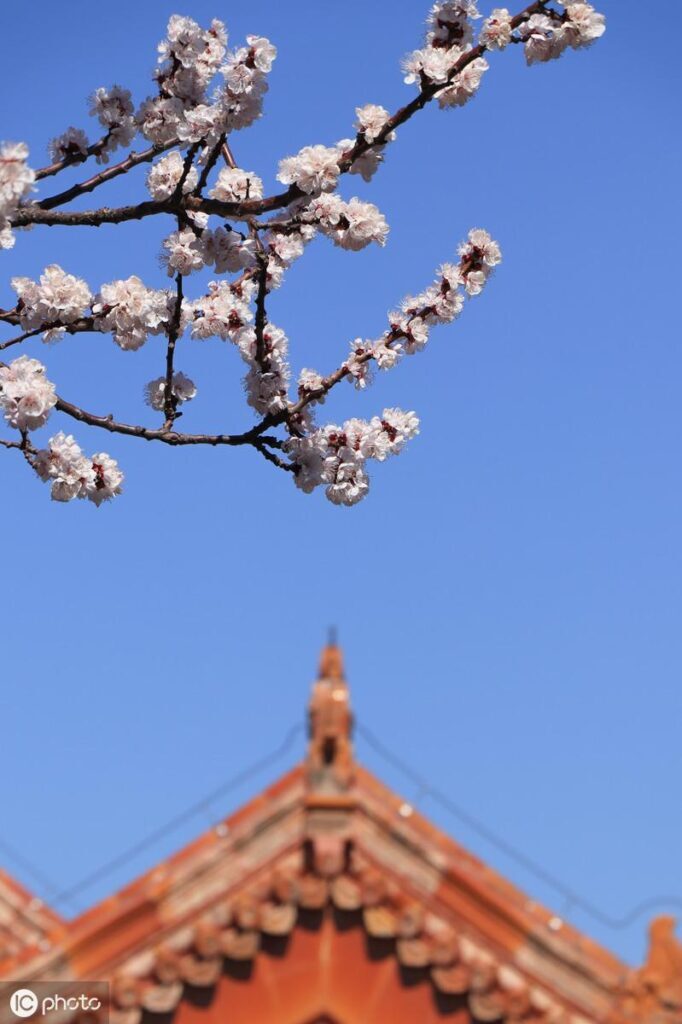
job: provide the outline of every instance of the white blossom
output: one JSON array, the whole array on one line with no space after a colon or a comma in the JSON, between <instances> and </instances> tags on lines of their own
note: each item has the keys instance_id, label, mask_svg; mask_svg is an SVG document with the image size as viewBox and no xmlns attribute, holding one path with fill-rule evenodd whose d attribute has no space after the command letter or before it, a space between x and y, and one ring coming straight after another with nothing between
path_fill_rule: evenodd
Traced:
<instances>
[{"instance_id":1,"label":"white blossom","mask_svg":"<svg viewBox=\"0 0 682 1024\"><path fill-rule=\"evenodd\" d=\"M140 130L147 139L156 145L165 146L177 140L179 127L184 113L183 103L176 97L159 96L147 99L141 105L137 115L137 122Z\"/></svg>"},{"instance_id":2,"label":"white blossom","mask_svg":"<svg viewBox=\"0 0 682 1024\"><path fill-rule=\"evenodd\" d=\"M219 69L225 53L227 44L227 34L224 24L218 20L213 20L209 29L204 30L191 18L173 14L168 22L166 38L159 44L159 68L155 74L163 93L180 98L183 102L194 105L201 102L208 84Z\"/></svg>"},{"instance_id":3,"label":"white blossom","mask_svg":"<svg viewBox=\"0 0 682 1024\"><path fill-rule=\"evenodd\" d=\"M231 168L225 167L220 170L217 180L209 194L212 198L224 202L240 202L251 199L260 199L263 195L263 184L260 178L252 172L248 172L238 168Z\"/></svg>"},{"instance_id":4,"label":"white blossom","mask_svg":"<svg viewBox=\"0 0 682 1024\"><path fill-rule=\"evenodd\" d=\"M175 300L168 291L148 289L136 275L124 280L115 281L102 286L93 306L96 329L112 333L114 341L124 350L137 350L144 344L148 336L164 333L170 321Z\"/></svg>"},{"instance_id":5,"label":"white blossom","mask_svg":"<svg viewBox=\"0 0 682 1024\"><path fill-rule=\"evenodd\" d=\"M306 240L301 232L296 230L286 231L279 231L274 228L264 237L264 244L276 263L284 270L303 254ZM269 260L269 269L273 261Z\"/></svg>"},{"instance_id":6,"label":"white blossom","mask_svg":"<svg viewBox=\"0 0 682 1024\"><path fill-rule=\"evenodd\" d=\"M22 431L29 431L37 429L45 424L57 400L54 384L47 379L45 366L37 360L22 355L5 366L0 366L0 406L9 425Z\"/></svg>"},{"instance_id":7,"label":"white blossom","mask_svg":"<svg viewBox=\"0 0 682 1024\"><path fill-rule=\"evenodd\" d=\"M106 142L97 155L98 162L107 162L109 153L120 147L127 146L135 136L137 129L134 113L134 108L130 91L118 85L113 85L110 90L103 87L98 88L93 94L90 101L90 114L97 117L99 121L107 130Z\"/></svg>"},{"instance_id":8,"label":"white blossom","mask_svg":"<svg viewBox=\"0 0 682 1024\"><path fill-rule=\"evenodd\" d=\"M479 295L493 268L501 262L501 253L499 245L491 237L487 232L481 229L472 229L469 233L467 242L461 244L458 250L462 263L463 269L461 273L466 290L469 295Z\"/></svg>"},{"instance_id":9,"label":"white blossom","mask_svg":"<svg viewBox=\"0 0 682 1024\"><path fill-rule=\"evenodd\" d=\"M94 453L91 460L94 473L94 483L87 490L87 498L98 506L106 501L121 493L124 476L118 465L117 461L113 459L106 453Z\"/></svg>"},{"instance_id":10,"label":"white blossom","mask_svg":"<svg viewBox=\"0 0 682 1024\"><path fill-rule=\"evenodd\" d=\"M213 231L207 231L201 239L204 246L204 256L206 264L213 264L217 273L235 273L254 264L255 260L254 251L256 246L251 238L244 238L236 231L232 230L228 227L220 227Z\"/></svg>"},{"instance_id":11,"label":"white blossom","mask_svg":"<svg viewBox=\"0 0 682 1024\"><path fill-rule=\"evenodd\" d=\"M193 381L178 370L172 375L171 392L177 406L192 399L196 396L197 390ZM150 381L145 388L145 396L147 403L154 409L160 411L165 410L166 388L166 377L162 376Z\"/></svg>"},{"instance_id":12,"label":"white blossom","mask_svg":"<svg viewBox=\"0 0 682 1024\"><path fill-rule=\"evenodd\" d=\"M292 458L296 468L295 481L298 487L308 494L320 485L325 486L326 497L336 505L354 506L368 494L369 480L366 470L366 462L370 459L381 461L401 451L407 441L418 433L419 422L414 413L393 408L384 410L382 414L369 421L354 418L346 421L342 426L331 424L313 430L304 437L292 437L285 445L285 449Z\"/></svg>"},{"instance_id":13,"label":"white blossom","mask_svg":"<svg viewBox=\"0 0 682 1024\"><path fill-rule=\"evenodd\" d=\"M53 162L59 162L66 159L76 161L85 159L88 153L89 139L83 130L71 126L60 135L52 139L49 145L49 153Z\"/></svg>"},{"instance_id":14,"label":"white blossom","mask_svg":"<svg viewBox=\"0 0 682 1024\"><path fill-rule=\"evenodd\" d=\"M604 15L598 12L589 3L569 3L565 5L567 20L563 27L562 34L566 44L574 48L579 48L589 46L604 34L606 28Z\"/></svg>"},{"instance_id":15,"label":"white blossom","mask_svg":"<svg viewBox=\"0 0 682 1024\"><path fill-rule=\"evenodd\" d=\"M86 457L72 435L60 432L49 439L47 448L37 452L33 464L38 475L44 482L51 482L51 496L54 501L65 502L75 499L88 499L98 506L121 492L124 477L115 460L105 453L97 453L90 457Z\"/></svg>"},{"instance_id":16,"label":"white blossom","mask_svg":"<svg viewBox=\"0 0 682 1024\"><path fill-rule=\"evenodd\" d=\"M174 232L164 240L163 246L166 251L162 256L162 261L166 267L168 275L172 277L177 273L185 276L203 268L207 263L211 262L207 249L207 239L190 228L183 228Z\"/></svg>"},{"instance_id":17,"label":"white blossom","mask_svg":"<svg viewBox=\"0 0 682 1024\"><path fill-rule=\"evenodd\" d=\"M147 174L146 184L152 198L158 201L168 200L174 193L183 175L185 161L180 151L174 150L152 165ZM183 193L191 193L198 183L198 171L193 164L187 174L182 189Z\"/></svg>"},{"instance_id":18,"label":"white blossom","mask_svg":"<svg viewBox=\"0 0 682 1024\"><path fill-rule=\"evenodd\" d=\"M177 126L177 136L182 142L196 143L206 140L213 146L215 136L221 131L223 114L221 108L217 105L211 105L203 103L193 106L185 110Z\"/></svg>"},{"instance_id":19,"label":"white blossom","mask_svg":"<svg viewBox=\"0 0 682 1024\"><path fill-rule=\"evenodd\" d=\"M495 8L484 22L479 35L479 43L489 49L503 49L511 42L512 34L511 16L507 8Z\"/></svg>"},{"instance_id":20,"label":"white blossom","mask_svg":"<svg viewBox=\"0 0 682 1024\"><path fill-rule=\"evenodd\" d=\"M95 489L95 471L91 460L86 457L72 435L60 432L49 439L48 447L37 452L34 463L34 467L40 478L46 482L52 481L51 496L54 501L66 502L75 498L84 498Z\"/></svg>"},{"instance_id":21,"label":"white blossom","mask_svg":"<svg viewBox=\"0 0 682 1024\"><path fill-rule=\"evenodd\" d=\"M389 228L383 215L374 204L365 202L355 197L346 203L336 194L321 196L310 203L305 213L306 219L318 224L323 233L333 240L335 244L345 249L356 251L363 249L372 242L384 246Z\"/></svg>"},{"instance_id":22,"label":"white blossom","mask_svg":"<svg viewBox=\"0 0 682 1024\"><path fill-rule=\"evenodd\" d=\"M444 2L434 4L429 14L427 40L430 45L435 45L442 48L456 45L462 48L471 43L473 36L472 20L481 17L473 0L444 0Z\"/></svg>"},{"instance_id":23,"label":"white blossom","mask_svg":"<svg viewBox=\"0 0 682 1024\"><path fill-rule=\"evenodd\" d=\"M266 37L251 35L247 35L247 42L249 51L246 60L262 73L266 74L270 72L277 54L277 49Z\"/></svg>"},{"instance_id":24,"label":"white blossom","mask_svg":"<svg viewBox=\"0 0 682 1024\"><path fill-rule=\"evenodd\" d=\"M479 88L483 74L489 69L489 63L483 58L477 58L463 68L448 87L438 94L438 101L441 108L456 106L462 106L469 101Z\"/></svg>"},{"instance_id":25,"label":"white blossom","mask_svg":"<svg viewBox=\"0 0 682 1024\"><path fill-rule=\"evenodd\" d=\"M338 160L340 156L338 148L317 145L305 147L295 156L285 158L279 163L278 180L287 185L295 185L307 194L332 191L335 187L340 171Z\"/></svg>"},{"instance_id":26,"label":"white blossom","mask_svg":"<svg viewBox=\"0 0 682 1024\"><path fill-rule=\"evenodd\" d=\"M241 332L237 343L242 357L251 367L244 380L248 404L259 414L276 413L285 408L287 391L290 375L290 370L287 362L288 340L284 331L268 322L264 326L262 340L263 358L258 361L258 345L256 332L252 330Z\"/></svg>"},{"instance_id":27,"label":"white blossom","mask_svg":"<svg viewBox=\"0 0 682 1024\"><path fill-rule=\"evenodd\" d=\"M239 286L237 290L227 281L210 282L208 294L193 303L193 318L191 330L191 337L202 340L215 336L224 340L235 339L235 335L252 321L253 316L248 303L254 285Z\"/></svg>"},{"instance_id":28,"label":"white blossom","mask_svg":"<svg viewBox=\"0 0 682 1024\"><path fill-rule=\"evenodd\" d=\"M351 174L359 174L365 182L370 182L374 175L384 160L385 145L378 145L370 148L354 159L349 169ZM351 140L346 140L350 143Z\"/></svg>"},{"instance_id":29,"label":"white blossom","mask_svg":"<svg viewBox=\"0 0 682 1024\"><path fill-rule=\"evenodd\" d=\"M356 116L357 118L355 126L359 132L363 134L365 139L368 143L372 144L385 126L390 117L389 112L382 106L374 104L368 104L364 106L356 108ZM393 137L395 133L390 133Z\"/></svg>"},{"instance_id":30,"label":"white blossom","mask_svg":"<svg viewBox=\"0 0 682 1024\"><path fill-rule=\"evenodd\" d=\"M28 148L24 143L2 142L0 146L0 249L8 249L14 246L14 237L11 227L10 220L22 200L31 192L35 179L35 172L28 166L27 161L29 153Z\"/></svg>"},{"instance_id":31,"label":"white blossom","mask_svg":"<svg viewBox=\"0 0 682 1024\"><path fill-rule=\"evenodd\" d=\"M546 62L561 55L565 47L560 33L555 32L556 24L548 14L534 14L519 27L519 35L525 42L524 50L527 63Z\"/></svg>"},{"instance_id":32,"label":"white blossom","mask_svg":"<svg viewBox=\"0 0 682 1024\"><path fill-rule=\"evenodd\" d=\"M276 56L276 49L266 38L258 36L247 36L247 46L240 48L229 55L225 65L221 70L225 79L224 88L219 100L222 111L224 129L229 131L242 129L250 125L261 116L262 110L263 98L268 88L267 77Z\"/></svg>"},{"instance_id":33,"label":"white blossom","mask_svg":"<svg viewBox=\"0 0 682 1024\"><path fill-rule=\"evenodd\" d=\"M382 462L387 457L400 453L407 442L419 433L419 419L413 411L406 412L398 408L388 408L383 410L382 416L373 418L370 425L372 429L366 444L367 455Z\"/></svg>"},{"instance_id":34,"label":"white blossom","mask_svg":"<svg viewBox=\"0 0 682 1024\"><path fill-rule=\"evenodd\" d=\"M406 84L421 84L422 78L426 79L429 84L444 84L448 81L451 72L458 59L461 55L461 51L456 47L449 49L435 49L428 46L422 49L414 51L405 58L403 62L404 80Z\"/></svg>"},{"instance_id":35,"label":"white blossom","mask_svg":"<svg viewBox=\"0 0 682 1024\"><path fill-rule=\"evenodd\" d=\"M60 335L59 326L73 323L82 317L92 302L92 295L88 286L84 280L67 273L58 264L51 264L41 274L39 283L27 277L16 277L11 279L11 284L19 299L18 308L21 326L26 332L49 326L55 329L49 331L44 335L44 340L53 340Z\"/></svg>"},{"instance_id":36,"label":"white blossom","mask_svg":"<svg viewBox=\"0 0 682 1024\"><path fill-rule=\"evenodd\" d=\"M305 368L300 371L298 382L298 390L299 394L303 394L316 392L322 389L324 385L324 377L316 371ZM317 401L324 402L324 396L321 396Z\"/></svg>"},{"instance_id":37,"label":"white blossom","mask_svg":"<svg viewBox=\"0 0 682 1024\"><path fill-rule=\"evenodd\" d=\"M351 342L351 354L346 362L346 366L349 380L353 382L358 389L365 389L371 378L371 363L368 356L372 351L372 343L364 341L360 337Z\"/></svg>"}]
</instances>

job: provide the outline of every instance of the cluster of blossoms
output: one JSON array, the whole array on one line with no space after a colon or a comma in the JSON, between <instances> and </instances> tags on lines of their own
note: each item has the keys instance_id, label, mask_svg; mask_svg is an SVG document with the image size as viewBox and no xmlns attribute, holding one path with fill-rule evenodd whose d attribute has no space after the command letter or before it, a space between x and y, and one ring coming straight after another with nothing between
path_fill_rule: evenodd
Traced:
<instances>
[{"instance_id":1,"label":"cluster of blossoms","mask_svg":"<svg viewBox=\"0 0 682 1024\"><path fill-rule=\"evenodd\" d=\"M175 297L168 291L147 288L136 275L124 280L116 281L103 285L93 304L92 309L95 319L94 325L97 330L111 333L116 344L124 350L137 350L144 344L148 336L166 333L175 307Z\"/></svg>"},{"instance_id":2,"label":"cluster of blossoms","mask_svg":"<svg viewBox=\"0 0 682 1024\"><path fill-rule=\"evenodd\" d=\"M14 235L11 228L11 218L17 211L22 200L28 196L32 189L35 179L35 172L27 165L28 147L23 143L1 143L0 148L0 249L11 249L14 244Z\"/></svg>"},{"instance_id":3,"label":"cluster of blossoms","mask_svg":"<svg viewBox=\"0 0 682 1024\"><path fill-rule=\"evenodd\" d=\"M347 202L335 193L323 195L312 201L302 215L303 219L319 226L320 230L337 245L347 250L358 251L363 249L372 242L384 246L389 229L385 218L374 204L354 198Z\"/></svg>"},{"instance_id":4,"label":"cluster of blossoms","mask_svg":"<svg viewBox=\"0 0 682 1024\"><path fill-rule=\"evenodd\" d=\"M100 164L108 162L110 154L118 148L128 146L139 132L155 146L166 147L178 143L200 143L207 153L223 134L249 126L261 115L263 98L267 90L267 78L276 56L276 49L265 37L247 36L247 45L228 54L226 28L221 21L215 19L205 31L192 18L175 15L170 18L166 37L159 45L159 65L155 71L158 93L144 100L136 110L130 91L118 85L98 88L90 98L90 112L105 130L104 136L92 145L83 129L70 126L50 143L50 156L56 162L78 163L93 152ZM175 169L174 160L148 182L153 198L169 198L162 194ZM218 74L224 80L209 97L209 88ZM197 177L194 171L187 190L196 186Z\"/></svg>"},{"instance_id":5,"label":"cluster of blossoms","mask_svg":"<svg viewBox=\"0 0 682 1024\"><path fill-rule=\"evenodd\" d=\"M193 381L181 372L175 372L172 377L170 390L174 407L194 398L197 392L196 386ZM146 400L149 406L158 411L164 411L166 407L166 398L167 390L165 377L159 377L149 382L145 389Z\"/></svg>"},{"instance_id":6,"label":"cluster of blossoms","mask_svg":"<svg viewBox=\"0 0 682 1024\"><path fill-rule=\"evenodd\" d=\"M238 345L250 346L255 339L255 331L250 325L253 320L253 314L249 304L257 288L252 278L245 278L238 283L231 283L226 281L210 282L208 294L194 302L192 308L193 316L191 330L191 337L202 340L214 337L232 341Z\"/></svg>"},{"instance_id":7,"label":"cluster of blossoms","mask_svg":"<svg viewBox=\"0 0 682 1024\"><path fill-rule=\"evenodd\" d=\"M136 107L130 92L120 85L95 90L89 108L105 132L92 144L82 129L71 126L49 144L51 166L34 173L24 143L0 145L0 249L13 245L13 226L117 223L154 215L172 215L175 225L162 243L161 261L173 286L153 289L136 276L103 284L96 292L82 279L51 263L36 281L24 276L11 279L18 299L13 310L0 310L0 319L24 332L0 347L18 344L41 332L46 342L81 331L107 332L122 350L137 351L152 336L166 337L164 372L145 386L146 404L164 417L161 428L135 427L87 412L58 397L42 363L24 356L0 367L0 403L7 425L21 432L21 440L0 445L20 450L59 502L84 497L98 505L120 492L123 477L116 462L103 452L87 458L72 435L59 432L42 448L34 447L30 433L44 426L53 410L108 431L173 444L248 444L292 475L297 486L307 493L320 486L335 505L354 505L368 493L367 463L396 454L419 432L416 414L390 408L369 420L349 419L341 425L318 425L315 418L331 389L344 380L365 389L375 368L386 371L427 346L432 326L453 322L468 299L480 294L501 258L499 246L484 229L473 229L458 250L458 261L441 265L433 283L418 295L408 296L388 316L388 327L378 340L354 339L347 358L327 376L310 367L300 372L296 395L290 395L289 341L284 331L272 323L267 308L268 296L280 286L287 270L319 233L342 249L355 252L386 243L389 227L378 206L357 197L347 199L338 192L344 174L358 174L368 183L381 165L398 128L433 99L443 108L463 106L478 91L490 55L516 42L524 47L527 63L546 62L570 48L585 48L604 33L604 19L589 3L542 0L513 17L507 8L494 8L475 36L474 25L481 18L475 0L440 0L430 9L424 43L403 60L404 80L419 90L417 97L393 114L374 102L355 108L354 136L331 145L310 145L279 161L277 178L286 188L282 193L266 197L262 177L235 164L230 135L260 117L277 49L263 36L247 36L245 45L229 51L226 27L216 19L205 29L192 19L174 14L158 49L154 93ZM233 343L246 366L244 382L247 402L260 421L239 435L186 434L176 429L181 407L197 395L197 386L174 363L186 335L199 342L214 338ZM150 199L119 209L60 211L59 207L145 162L152 162L145 180ZM139 133L152 145L87 180L38 203L28 199L35 183L92 158L105 165L116 149L129 146ZM210 267L214 278L199 297L186 294L185 279Z\"/></svg>"},{"instance_id":8,"label":"cluster of blossoms","mask_svg":"<svg viewBox=\"0 0 682 1024\"><path fill-rule=\"evenodd\" d=\"M81 129L71 126L66 131L53 139L49 145L48 151L53 162L66 161L73 163L79 163L88 157L89 141L85 132Z\"/></svg>"},{"instance_id":9,"label":"cluster of blossoms","mask_svg":"<svg viewBox=\"0 0 682 1024\"><path fill-rule=\"evenodd\" d=\"M102 87L97 89L91 98L90 112L107 131L97 156L98 160L104 163L108 161L108 154L118 148L128 146L137 133L134 105L130 91L116 84L108 89Z\"/></svg>"},{"instance_id":10,"label":"cluster of blossoms","mask_svg":"<svg viewBox=\"0 0 682 1024\"><path fill-rule=\"evenodd\" d=\"M248 172L239 168L225 167L220 170L215 184L209 192L210 197L220 201L237 203L251 199L260 199L263 195L263 184L261 179L252 172Z\"/></svg>"},{"instance_id":11,"label":"cluster of blossoms","mask_svg":"<svg viewBox=\"0 0 682 1024\"><path fill-rule=\"evenodd\" d=\"M439 94L440 106L461 106L471 98L478 89L483 73L489 68L487 63L481 56L467 64L458 76L452 77L459 61L471 48L473 37L473 20L481 17L473 0L447 0L432 7L429 17L427 34L424 47L414 51L405 58L403 65L406 84L418 84L420 89L429 86L444 87Z\"/></svg>"},{"instance_id":12,"label":"cluster of blossoms","mask_svg":"<svg viewBox=\"0 0 682 1024\"><path fill-rule=\"evenodd\" d=\"M519 36L523 41L527 63L544 62L560 57L567 48L578 49L587 47L603 35L605 28L605 18L588 3L560 3L565 9L562 15L550 10L542 14L535 14L519 28Z\"/></svg>"},{"instance_id":13,"label":"cluster of blossoms","mask_svg":"<svg viewBox=\"0 0 682 1024\"><path fill-rule=\"evenodd\" d=\"M147 175L146 184L152 199L159 201L164 201L172 198L182 179L182 193L190 193L196 188L199 178L198 170L193 165L184 174L184 161L181 154L178 150L174 150L152 165Z\"/></svg>"},{"instance_id":14,"label":"cluster of blossoms","mask_svg":"<svg viewBox=\"0 0 682 1024\"><path fill-rule=\"evenodd\" d=\"M72 436L60 432L49 440L47 448L37 451L33 459L34 468L42 480L51 483L51 495L53 500L66 502L75 498L88 499L98 506L121 492L123 476L116 461L105 453L99 453L86 457Z\"/></svg>"},{"instance_id":15,"label":"cluster of blossoms","mask_svg":"<svg viewBox=\"0 0 682 1024\"><path fill-rule=\"evenodd\" d=\"M418 433L419 421L415 414L395 408L384 410L381 417L376 416L369 421L354 418L347 421L341 427L331 424L311 432L303 438L291 438L285 446L299 467L295 483L307 494L322 484L328 499L336 505L353 506L368 494L369 480L366 470L366 462L371 459L381 461L401 451L406 442Z\"/></svg>"},{"instance_id":16,"label":"cluster of blossoms","mask_svg":"<svg viewBox=\"0 0 682 1024\"><path fill-rule=\"evenodd\" d=\"M27 332L38 331L48 328L43 336L45 341L56 340L65 333L67 327L81 319L89 308L92 301L92 295L88 286L82 279L67 273L58 264L52 264L45 269L38 283L26 277L16 277L11 279L11 284L18 297L17 310L21 327Z\"/></svg>"},{"instance_id":17,"label":"cluster of blossoms","mask_svg":"<svg viewBox=\"0 0 682 1024\"><path fill-rule=\"evenodd\" d=\"M227 32L222 22L215 20L205 32L191 18L174 16L170 20L166 39L160 46L160 67L156 75L159 86L159 95L145 100L137 114L137 123L144 136L157 145L164 146L176 139L186 143L201 143L208 149L215 145L220 136L249 126L261 115L263 98L267 88L267 78L276 56L276 48L265 37L247 36L247 45L227 53ZM223 83L210 98L207 94L208 88L216 73L222 74Z\"/></svg>"},{"instance_id":18,"label":"cluster of blossoms","mask_svg":"<svg viewBox=\"0 0 682 1024\"><path fill-rule=\"evenodd\" d=\"M8 365L0 365L0 406L9 425L23 432L38 429L46 423L57 400L54 384L47 379L45 368L38 360L22 355Z\"/></svg>"},{"instance_id":19,"label":"cluster of blossoms","mask_svg":"<svg viewBox=\"0 0 682 1024\"><path fill-rule=\"evenodd\" d=\"M254 265L254 242L229 227L220 227L213 231L198 224L195 217L195 222L172 233L163 243L162 261L171 277L178 274L185 276L213 265L217 273L233 273Z\"/></svg>"}]
</instances>

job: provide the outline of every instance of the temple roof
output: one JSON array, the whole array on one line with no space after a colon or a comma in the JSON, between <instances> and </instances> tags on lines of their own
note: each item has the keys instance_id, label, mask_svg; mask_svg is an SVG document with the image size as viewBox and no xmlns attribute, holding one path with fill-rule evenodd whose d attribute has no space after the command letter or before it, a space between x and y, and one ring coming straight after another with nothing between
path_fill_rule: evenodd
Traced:
<instances>
[{"instance_id":1,"label":"temple roof","mask_svg":"<svg viewBox=\"0 0 682 1024\"><path fill-rule=\"evenodd\" d=\"M663 918L654 923L648 964L636 971L531 899L433 825L353 759L353 718L340 648L331 643L324 649L309 706L309 741L306 759L240 810L128 886L69 922L42 908L29 912L30 898L13 895L15 915L7 924L12 937L0 945L0 979L109 979L112 984L112 1024L137 1024L172 1014L179 1024L251 1024L292 1024L406 1021L508 1021L512 1024L628 1024L678 1024L682 1019L682 949L675 939L673 919ZM0 875L0 908L7 892L16 891Z\"/></svg>"}]
</instances>

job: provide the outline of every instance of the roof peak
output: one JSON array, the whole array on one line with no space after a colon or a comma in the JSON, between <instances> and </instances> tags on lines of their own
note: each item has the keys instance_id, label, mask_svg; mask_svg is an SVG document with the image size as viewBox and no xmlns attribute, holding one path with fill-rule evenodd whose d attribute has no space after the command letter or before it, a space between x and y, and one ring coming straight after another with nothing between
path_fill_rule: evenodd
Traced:
<instances>
[{"instance_id":1,"label":"roof peak","mask_svg":"<svg viewBox=\"0 0 682 1024\"><path fill-rule=\"evenodd\" d=\"M344 789L350 784L353 759L351 737L353 723L348 686L345 677L342 652L336 641L336 630L330 631L329 642L322 648L317 679L313 686L309 707L310 740L307 760L309 782L314 789Z\"/></svg>"},{"instance_id":2,"label":"roof peak","mask_svg":"<svg viewBox=\"0 0 682 1024\"><path fill-rule=\"evenodd\" d=\"M320 658L318 676L318 680L339 681L345 681L343 658L343 653L337 642L337 635L335 627L330 627L328 640L327 644L323 647Z\"/></svg>"}]
</instances>

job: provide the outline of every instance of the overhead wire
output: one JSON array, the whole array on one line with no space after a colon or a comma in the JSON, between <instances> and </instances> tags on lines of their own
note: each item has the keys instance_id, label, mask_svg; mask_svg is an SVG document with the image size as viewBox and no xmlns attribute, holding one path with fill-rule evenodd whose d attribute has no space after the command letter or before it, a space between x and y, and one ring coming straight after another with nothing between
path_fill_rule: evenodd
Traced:
<instances>
[{"instance_id":1,"label":"overhead wire","mask_svg":"<svg viewBox=\"0 0 682 1024\"><path fill-rule=\"evenodd\" d=\"M371 750L410 781L421 797L428 797L452 817L465 825L485 841L563 898L567 908L580 910L601 924L613 930L628 928L646 913L663 907L682 911L682 900L679 896L657 895L642 901L622 916L611 915L552 873L427 780L392 749L385 744L364 724L356 720L356 730ZM24 855L0 836L0 850L26 874L32 877L49 896L50 905L73 904L74 898L128 865L132 861L200 814L208 812L214 803L279 761L292 749L304 727L299 723L289 728L279 746L212 790L208 794L165 822L73 884L61 890Z\"/></svg>"},{"instance_id":2,"label":"overhead wire","mask_svg":"<svg viewBox=\"0 0 682 1024\"><path fill-rule=\"evenodd\" d=\"M373 732L361 723L356 723L356 729L371 749L405 776L415 786L422 797L429 797L439 806L536 878L561 895L569 908L578 908L603 925L614 930L621 930L630 926L645 913L660 908L676 909L682 911L682 898L677 896L657 895L640 902L627 913L619 917L608 914L506 839L425 779L392 750L379 740Z\"/></svg>"}]
</instances>

